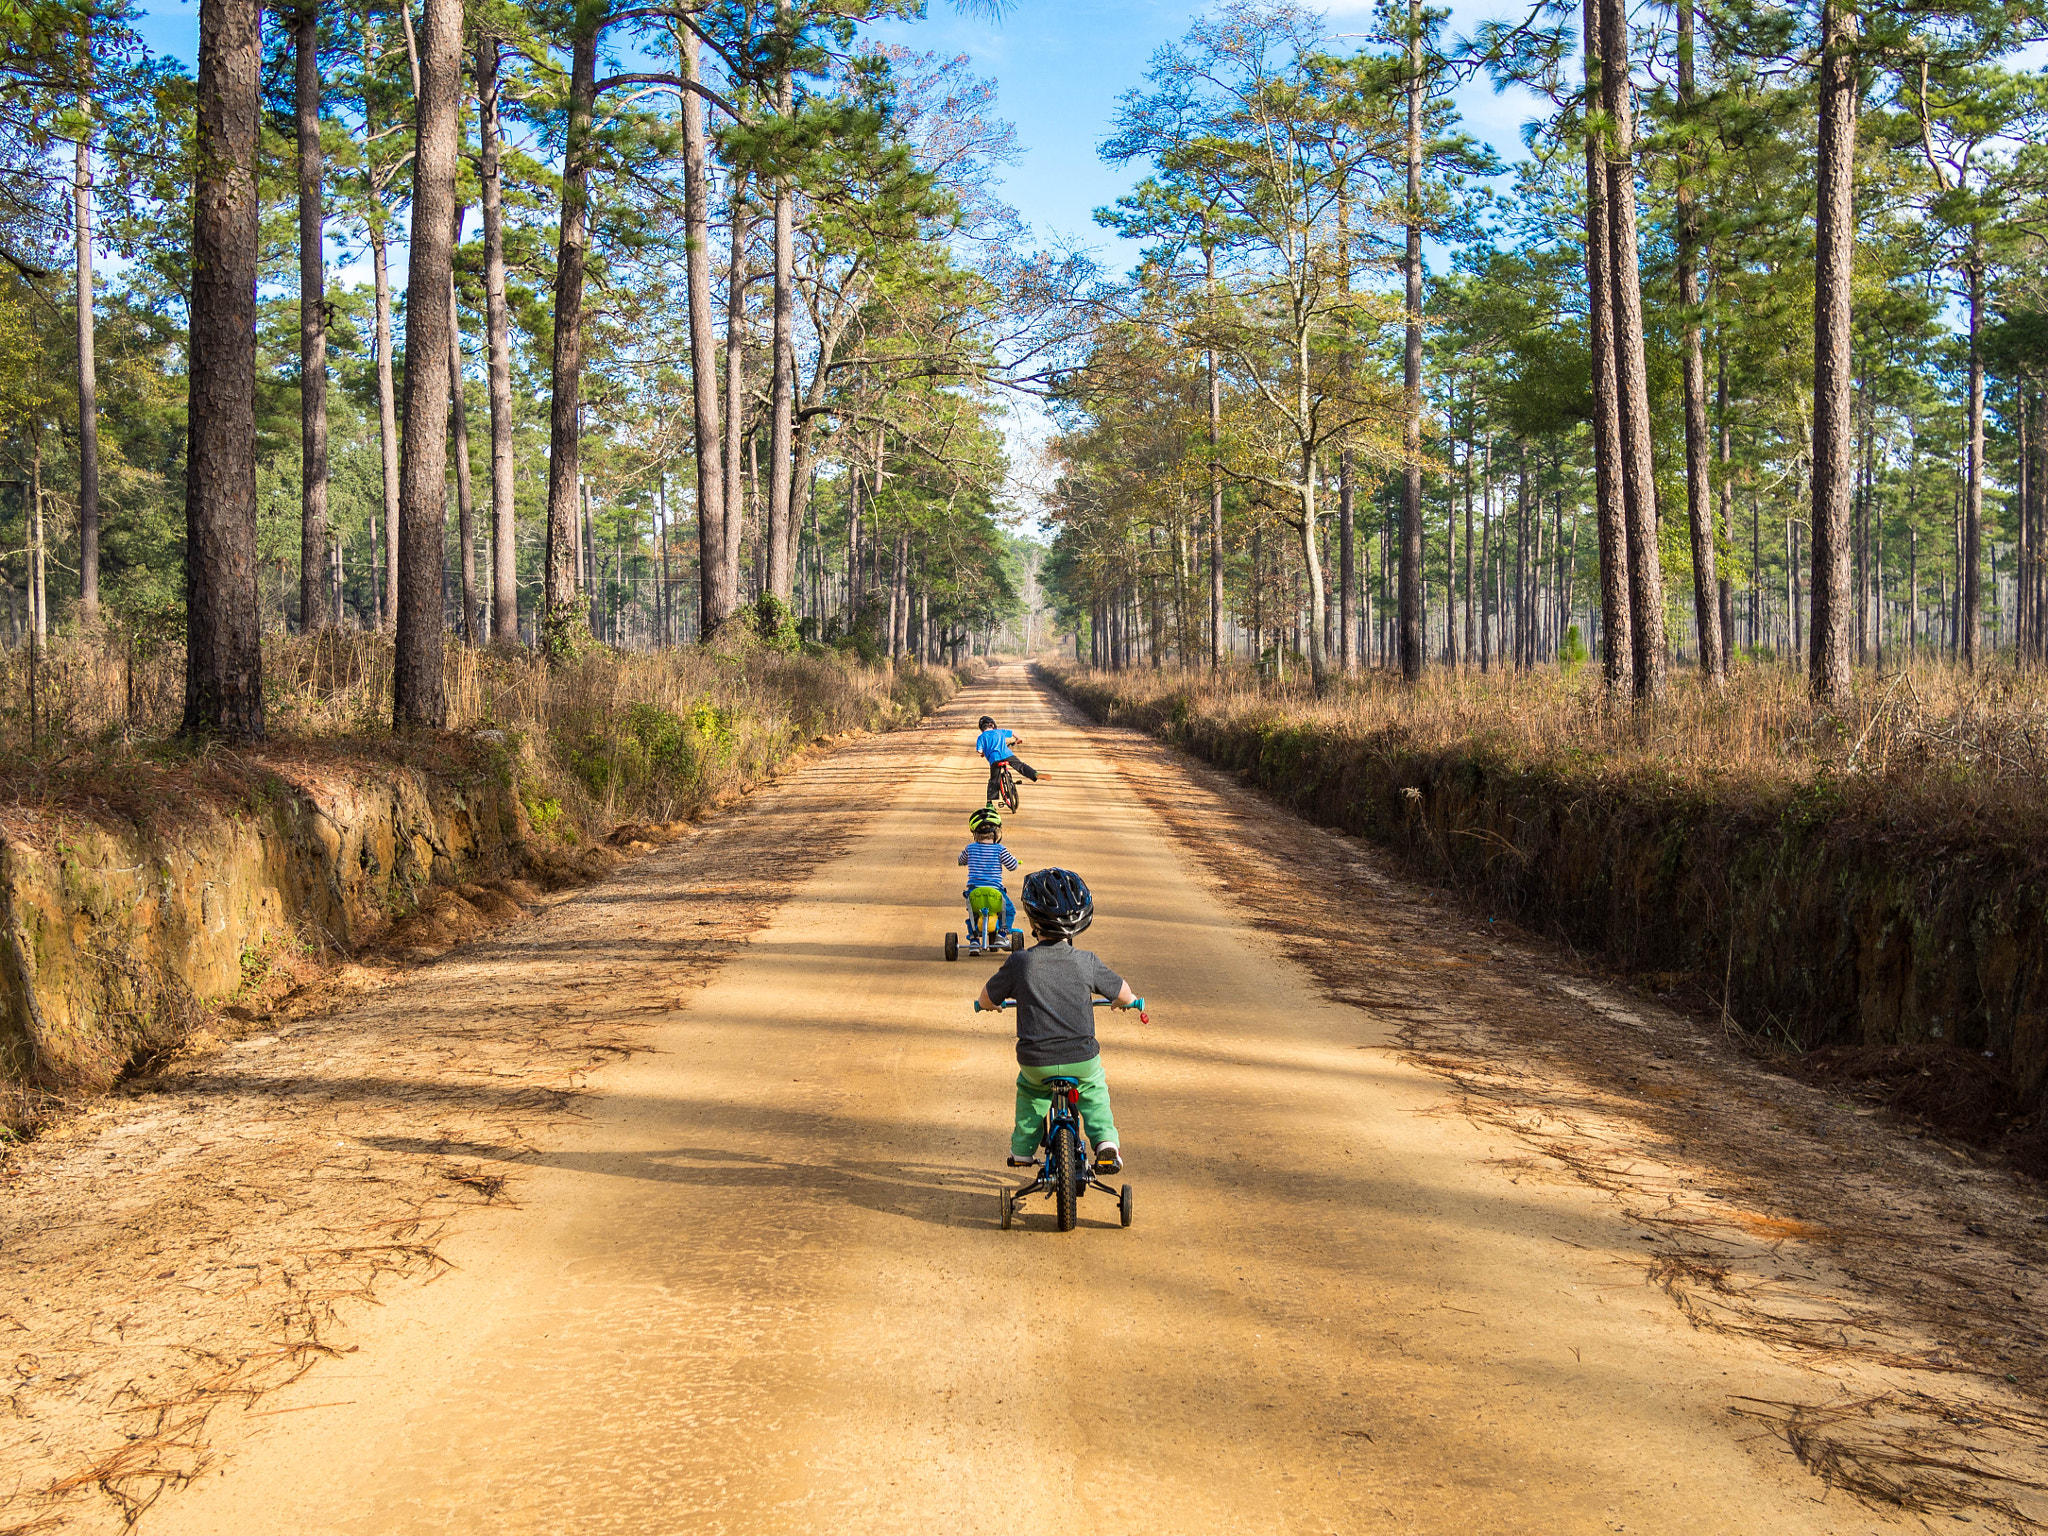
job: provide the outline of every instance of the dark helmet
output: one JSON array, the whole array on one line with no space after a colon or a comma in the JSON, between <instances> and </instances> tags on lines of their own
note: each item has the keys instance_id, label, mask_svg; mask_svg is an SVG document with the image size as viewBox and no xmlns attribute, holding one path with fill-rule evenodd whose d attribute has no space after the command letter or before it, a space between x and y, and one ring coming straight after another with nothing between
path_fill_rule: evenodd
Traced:
<instances>
[{"instance_id":1,"label":"dark helmet","mask_svg":"<svg viewBox=\"0 0 2048 1536\"><path fill-rule=\"evenodd\" d=\"M1040 938L1072 938L1087 929L1092 921L1093 901L1084 881L1078 874L1065 869L1051 868L1033 872L1024 880L1021 902L1029 918L1034 935Z\"/></svg>"},{"instance_id":2,"label":"dark helmet","mask_svg":"<svg viewBox=\"0 0 2048 1536\"><path fill-rule=\"evenodd\" d=\"M993 831L1000 832L1002 825L1002 817L998 809L992 805L986 805L970 813L968 821L971 832L978 834L984 831Z\"/></svg>"},{"instance_id":3,"label":"dark helmet","mask_svg":"<svg viewBox=\"0 0 2048 1536\"><path fill-rule=\"evenodd\" d=\"M979 718L978 727L979 730L986 731L996 727L996 722L992 717L985 715Z\"/></svg>"}]
</instances>

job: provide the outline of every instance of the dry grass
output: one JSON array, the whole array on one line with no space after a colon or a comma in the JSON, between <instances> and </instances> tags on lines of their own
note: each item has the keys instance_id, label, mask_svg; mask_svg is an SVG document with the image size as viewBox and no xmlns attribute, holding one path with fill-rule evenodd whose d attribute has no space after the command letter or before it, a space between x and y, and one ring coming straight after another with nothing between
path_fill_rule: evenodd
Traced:
<instances>
[{"instance_id":1,"label":"dry grass","mask_svg":"<svg viewBox=\"0 0 2048 1536\"><path fill-rule=\"evenodd\" d=\"M596 650L556 667L523 650L449 647L444 676L451 732L503 731L524 737L540 767L538 793L543 820L558 814L591 837L627 820L662 822L684 817L768 772L791 751L817 738L913 720L951 695L960 680L952 670L908 664L877 668L833 652L790 654L745 639L713 649L686 648L654 654ZM0 771L18 798L53 803L99 800L120 810L119 768L136 755L193 755L175 739L183 710L183 651L177 645L148 646L114 635L62 640L41 654L32 680L26 651L0 652ZM315 743L381 758L406 748L390 729L392 656L387 636L331 631L308 637L272 637L264 649L266 721L272 743Z\"/></svg>"},{"instance_id":2,"label":"dry grass","mask_svg":"<svg viewBox=\"0 0 2048 1536\"><path fill-rule=\"evenodd\" d=\"M1212 681L1206 674L1140 670L1116 674L1058 668L1063 676L1115 697L1114 709L1127 716L1200 714L1228 724L1279 721L1361 738L1399 731L1407 748L1424 751L1480 746L1527 761L1598 759L1617 769L1645 768L1780 786L1827 776L1919 781L1934 776L1955 791L1997 798L2009 790L2030 790L2048 774L2048 675L1995 669L1976 675L1935 663L1859 676L1855 704L1840 714L1819 708L1808 698L1804 674L1777 666L1741 666L1723 690L1703 689L1692 676L1675 676L1667 702L1650 709L1617 708L1590 668L1522 674L1433 671L1412 687L1381 672L1336 682L1320 696L1304 684L1279 685L1237 668Z\"/></svg>"}]
</instances>

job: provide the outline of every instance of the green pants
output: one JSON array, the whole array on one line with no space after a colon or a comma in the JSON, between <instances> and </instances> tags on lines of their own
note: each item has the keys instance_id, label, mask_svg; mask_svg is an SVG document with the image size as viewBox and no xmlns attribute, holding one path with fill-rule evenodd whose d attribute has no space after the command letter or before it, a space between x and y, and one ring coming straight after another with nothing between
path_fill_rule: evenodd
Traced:
<instances>
[{"instance_id":1,"label":"green pants","mask_svg":"<svg viewBox=\"0 0 2048 1536\"><path fill-rule=\"evenodd\" d=\"M1068 1065L1021 1066L1016 1081L1016 1119L1012 1140L1012 1155L1022 1158L1033 1155L1041 1142L1052 1094L1044 1085L1049 1078L1066 1077L1077 1080L1079 1091L1079 1111L1087 1138L1093 1146L1118 1142L1101 1057Z\"/></svg>"}]
</instances>

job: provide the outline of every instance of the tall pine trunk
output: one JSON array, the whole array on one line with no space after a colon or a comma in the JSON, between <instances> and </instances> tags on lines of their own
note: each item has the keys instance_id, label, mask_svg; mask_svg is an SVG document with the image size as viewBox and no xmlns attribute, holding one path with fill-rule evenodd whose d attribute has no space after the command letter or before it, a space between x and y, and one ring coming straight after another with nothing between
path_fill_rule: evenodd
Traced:
<instances>
[{"instance_id":1,"label":"tall pine trunk","mask_svg":"<svg viewBox=\"0 0 2048 1536\"><path fill-rule=\"evenodd\" d=\"M1214 347L1206 350L1208 397L1208 437L1210 608L1211 671L1220 671L1223 659L1224 633L1223 487L1220 451L1221 383ZM1216 282L1214 244L1205 240L1204 248L1206 289L1213 323Z\"/></svg>"},{"instance_id":2,"label":"tall pine trunk","mask_svg":"<svg viewBox=\"0 0 2048 1536\"><path fill-rule=\"evenodd\" d=\"M301 629L307 633L323 626L327 606L324 592L328 563L328 448L324 223L324 164L321 137L321 80L318 56L318 7L310 3L294 13L295 89L299 234L301 367L302 505L300 580Z\"/></svg>"},{"instance_id":3,"label":"tall pine trunk","mask_svg":"<svg viewBox=\"0 0 2048 1536\"><path fill-rule=\"evenodd\" d=\"M1680 302L1684 310L1683 367L1687 507L1691 547L1699 664L1704 679L1717 686L1726 680L1726 668L1717 580L1706 397L1706 374L1700 306L1701 215L1692 181L1698 162L1692 137L1695 131L1691 118L1695 102L1694 33L1694 0L1678 0L1678 99L1687 139L1681 154L1681 175L1677 189Z\"/></svg>"},{"instance_id":4,"label":"tall pine trunk","mask_svg":"<svg viewBox=\"0 0 2048 1536\"><path fill-rule=\"evenodd\" d=\"M79 418L80 621L89 628L99 621L99 457L96 393L91 145L91 98L81 98L79 107L87 128L76 145L73 196L76 268L76 318Z\"/></svg>"},{"instance_id":5,"label":"tall pine trunk","mask_svg":"<svg viewBox=\"0 0 2048 1536\"><path fill-rule=\"evenodd\" d=\"M712 318L709 250L710 230L706 130L703 100L690 86L699 80L700 43L695 33L685 28L680 39L685 87L682 103L684 157L687 299L694 406L693 430L697 464L700 604L699 639L708 637L729 617L731 605L722 584L728 530L716 340Z\"/></svg>"},{"instance_id":6,"label":"tall pine trunk","mask_svg":"<svg viewBox=\"0 0 2048 1536\"><path fill-rule=\"evenodd\" d=\"M1717 332L1716 359L1717 369L1716 430L1718 459L1720 470L1718 485L1720 539L1732 551L1733 530L1732 441L1729 417L1726 352ZM1735 642L1732 582L1724 571L1718 577L1718 604L1722 634L1724 674Z\"/></svg>"},{"instance_id":7,"label":"tall pine trunk","mask_svg":"<svg viewBox=\"0 0 2048 1536\"><path fill-rule=\"evenodd\" d=\"M488 346L488 386L492 439L493 580L491 633L498 642L519 640L516 550L515 485L508 298L504 243L501 131L500 41L495 37L481 36L476 49L476 78L480 112L480 176L482 192Z\"/></svg>"},{"instance_id":8,"label":"tall pine trunk","mask_svg":"<svg viewBox=\"0 0 2048 1536\"><path fill-rule=\"evenodd\" d=\"M382 597L378 619L379 627L387 631L395 628L395 599L398 569L396 532L399 514L399 458L393 342L393 321L382 195L373 191L370 238L375 309L377 373L383 500L383 534Z\"/></svg>"},{"instance_id":9,"label":"tall pine trunk","mask_svg":"<svg viewBox=\"0 0 2048 1536\"><path fill-rule=\"evenodd\" d=\"M559 655L579 621L577 578L583 304L588 235L588 187L596 85L596 59L599 19L592 14L580 17L571 45L571 74L555 289L550 415L550 454L543 638L550 655Z\"/></svg>"},{"instance_id":10,"label":"tall pine trunk","mask_svg":"<svg viewBox=\"0 0 2048 1536\"><path fill-rule=\"evenodd\" d=\"M258 0L201 0L198 58L191 299L189 309L187 528L187 665L183 733L253 742L264 735L256 533L255 352L259 206L256 170L262 46Z\"/></svg>"},{"instance_id":11,"label":"tall pine trunk","mask_svg":"<svg viewBox=\"0 0 2048 1536\"><path fill-rule=\"evenodd\" d=\"M1961 581L1963 616L1961 626L1962 660L1972 672L1978 667L1982 645L1982 599L1980 583L1985 443L1985 373L1981 345L1981 326L1984 297L1983 261L1973 253L1968 270L1967 452L1963 520L1963 571Z\"/></svg>"},{"instance_id":12,"label":"tall pine trunk","mask_svg":"<svg viewBox=\"0 0 2048 1536\"><path fill-rule=\"evenodd\" d=\"M793 325L794 199L788 176L780 174L775 180L773 204L773 258L771 406L767 544L767 590L784 603L791 599L793 554L792 479L795 365ZM778 110L786 121L794 108L793 75L786 61L778 72ZM778 0L778 14L787 10L786 0Z\"/></svg>"},{"instance_id":13,"label":"tall pine trunk","mask_svg":"<svg viewBox=\"0 0 2048 1536\"><path fill-rule=\"evenodd\" d=\"M739 572L746 541L746 500L742 487L742 448L746 435L745 345L746 341L746 292L749 280L746 245L748 214L744 173L735 170L730 174L728 196L730 218L726 326L726 405L724 454L726 475L724 561L719 573L721 611L730 615L738 606Z\"/></svg>"},{"instance_id":14,"label":"tall pine trunk","mask_svg":"<svg viewBox=\"0 0 2048 1536\"><path fill-rule=\"evenodd\" d=\"M1852 689L1849 530L1854 481L1853 436L1852 278L1854 245L1853 174L1859 90L1853 48L1854 31L1846 0L1824 0L1819 86L1815 292L1815 353L1813 443L1810 689L1815 700L1837 709L1848 705Z\"/></svg>"},{"instance_id":15,"label":"tall pine trunk","mask_svg":"<svg viewBox=\"0 0 2048 1536\"><path fill-rule=\"evenodd\" d=\"M419 87L416 98L414 177L408 268L406 366L399 550L400 560L393 694L395 728L445 726L443 573L450 394L449 358L455 343L452 267L458 139L463 0L426 0L419 40Z\"/></svg>"},{"instance_id":16,"label":"tall pine trunk","mask_svg":"<svg viewBox=\"0 0 2048 1536\"><path fill-rule=\"evenodd\" d=\"M1624 0L1602 0L1603 36L1602 98L1608 122L1606 209L1608 232L1608 269L1621 448L1621 483L1627 519L1634 693L1640 701L1661 699L1665 682L1664 596L1657 536L1657 514L1638 252L1627 16Z\"/></svg>"},{"instance_id":17,"label":"tall pine trunk","mask_svg":"<svg viewBox=\"0 0 2048 1536\"><path fill-rule=\"evenodd\" d=\"M476 597L476 534L466 411L466 395L458 297L455 287L451 253L460 245L465 209L458 203L454 208L451 223L451 244L448 360L452 446L456 481L462 640L472 647L479 643L480 606ZM459 157L459 93L458 89L457 151Z\"/></svg>"},{"instance_id":18,"label":"tall pine trunk","mask_svg":"<svg viewBox=\"0 0 2048 1536\"><path fill-rule=\"evenodd\" d=\"M1592 368L1596 519L1600 575L1603 679L1611 695L1619 697L1632 678L1633 664L1628 526L1622 483L1619 391L1614 350L1609 255L1602 46L1601 0L1584 0L1584 26L1586 141L1586 252L1589 328Z\"/></svg>"},{"instance_id":19,"label":"tall pine trunk","mask_svg":"<svg viewBox=\"0 0 2048 1536\"><path fill-rule=\"evenodd\" d=\"M1422 396L1422 210L1421 206L1423 78L1420 0L1408 0L1405 244L1403 263L1406 322L1404 352L1403 465L1398 600L1399 651L1402 676L1411 683L1420 679L1425 661L1422 627L1422 470L1421 462Z\"/></svg>"}]
</instances>

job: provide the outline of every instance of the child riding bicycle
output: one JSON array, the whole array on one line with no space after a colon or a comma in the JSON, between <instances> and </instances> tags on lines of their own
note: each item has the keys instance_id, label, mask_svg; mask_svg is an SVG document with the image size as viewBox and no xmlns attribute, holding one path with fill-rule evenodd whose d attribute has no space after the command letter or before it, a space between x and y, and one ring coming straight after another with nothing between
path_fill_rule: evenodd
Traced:
<instances>
[{"instance_id":1,"label":"child riding bicycle","mask_svg":"<svg viewBox=\"0 0 2048 1536\"><path fill-rule=\"evenodd\" d=\"M1008 1163L1011 1167L1034 1166L1051 1094L1046 1084L1055 1077L1077 1082L1082 1119L1095 1151L1095 1174L1119 1173L1123 1166L1094 1024L1092 997L1099 995L1121 1010L1137 1002L1131 988L1092 952L1078 950L1071 941L1092 923L1093 899L1078 873L1058 868L1035 871L1023 882L1022 902L1037 944L1010 956L985 986L977 1001L981 1009L994 1010L1014 998L1017 1024L1016 1114Z\"/></svg>"},{"instance_id":2,"label":"child riding bicycle","mask_svg":"<svg viewBox=\"0 0 2048 1536\"><path fill-rule=\"evenodd\" d=\"M1004 888L1003 871L1019 871L1019 863L1001 840L1002 819L1000 813L992 804L975 810L968 819L973 841L962 850L956 862L969 870L967 887L962 894L970 901L970 912L978 911L976 892L992 890L1000 895L1002 917L990 939L1005 941L1014 925L1015 907ZM992 903L993 897L982 900Z\"/></svg>"},{"instance_id":3,"label":"child riding bicycle","mask_svg":"<svg viewBox=\"0 0 2048 1536\"><path fill-rule=\"evenodd\" d=\"M1038 783L1040 775L1012 753L1012 744L1021 742L1021 738L1011 731L997 727L994 718L984 715L978 722L979 734L976 739L975 750L987 760L990 766L986 799L992 803L998 800L1000 794L1001 772L1004 763L1028 780Z\"/></svg>"}]
</instances>

